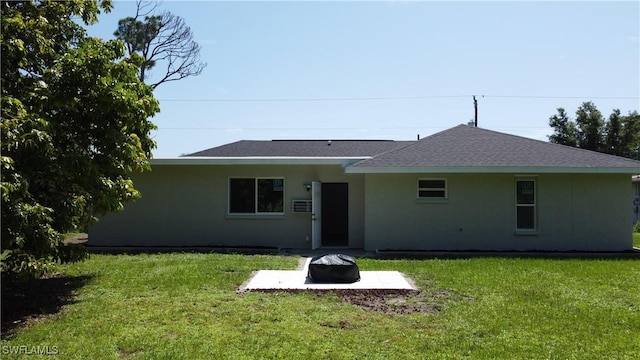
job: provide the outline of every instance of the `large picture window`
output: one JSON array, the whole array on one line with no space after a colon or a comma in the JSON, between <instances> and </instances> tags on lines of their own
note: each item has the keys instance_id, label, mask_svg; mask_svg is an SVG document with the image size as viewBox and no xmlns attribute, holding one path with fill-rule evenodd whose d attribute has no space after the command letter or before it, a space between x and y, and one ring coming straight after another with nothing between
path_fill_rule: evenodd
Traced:
<instances>
[{"instance_id":1,"label":"large picture window","mask_svg":"<svg viewBox=\"0 0 640 360\"><path fill-rule=\"evenodd\" d=\"M532 231L536 230L536 184L535 180L516 180L516 230Z\"/></svg>"},{"instance_id":2,"label":"large picture window","mask_svg":"<svg viewBox=\"0 0 640 360\"><path fill-rule=\"evenodd\" d=\"M229 178L229 214L284 214L284 178Z\"/></svg>"}]
</instances>

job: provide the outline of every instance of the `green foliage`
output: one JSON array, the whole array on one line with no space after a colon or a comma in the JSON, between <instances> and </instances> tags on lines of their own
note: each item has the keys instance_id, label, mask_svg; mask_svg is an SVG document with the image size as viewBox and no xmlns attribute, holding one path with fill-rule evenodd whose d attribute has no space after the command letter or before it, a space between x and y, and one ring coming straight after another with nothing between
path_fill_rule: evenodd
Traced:
<instances>
[{"instance_id":1,"label":"green foliage","mask_svg":"<svg viewBox=\"0 0 640 360\"><path fill-rule=\"evenodd\" d=\"M576 112L576 122L578 130L578 144L580 148L599 151L602 147L602 141L604 120L602 115L595 105L591 102L585 102L579 106Z\"/></svg>"},{"instance_id":2,"label":"green foliage","mask_svg":"<svg viewBox=\"0 0 640 360\"><path fill-rule=\"evenodd\" d=\"M396 270L408 275L438 305L436 311L407 314L391 314L368 310L345 301L332 294L236 292L236 288L250 277L253 271L263 269L294 270L299 262L297 257L175 253L150 255L96 255L86 262L59 266L55 269L77 287L68 290L74 297L59 313L15 330L14 334L0 340L0 346L33 345L58 345L60 358L71 359L159 359L486 359L637 359L640 355L640 281L640 264L637 259L521 259L487 258L448 260L393 260L357 259L361 271ZM7 359L20 357L8 354Z\"/></svg>"},{"instance_id":3,"label":"green foliage","mask_svg":"<svg viewBox=\"0 0 640 360\"><path fill-rule=\"evenodd\" d=\"M121 210L124 203L140 196L129 177L131 172L147 169L152 148L156 145L148 134L156 127L147 119L159 111L158 102L153 98L152 89L137 79L137 69L142 59L138 56L124 58L125 50L122 42L114 40L105 42L99 39L86 37L84 29L74 20L80 17L87 24L95 22L100 9L107 11L111 8L110 1L77 1L60 2L44 1L20 2L2 2L2 118L0 143L2 154L2 249L8 251L2 259L2 271L38 275L51 261L70 260L84 257L83 253L63 246L61 233L84 227L95 220L95 215Z\"/></svg>"},{"instance_id":4,"label":"green foliage","mask_svg":"<svg viewBox=\"0 0 640 360\"><path fill-rule=\"evenodd\" d=\"M118 28L113 35L125 42L129 54L139 53L145 59L140 67L141 71L139 78L144 81L146 72L155 66L157 62L153 59L152 48L152 42L158 37L162 24L162 16L147 16L141 21L133 17L129 17L119 20L118 24Z\"/></svg>"},{"instance_id":5,"label":"green foliage","mask_svg":"<svg viewBox=\"0 0 640 360\"><path fill-rule=\"evenodd\" d=\"M207 64L200 62L200 45L193 40L193 33L183 18L168 12L164 12L160 15L151 15L156 9L158 3L146 1L137 0L136 14L132 17L127 17L119 20L117 29L113 35L125 43L128 55L139 54L143 60L139 65L138 77L142 81L147 81L154 88L165 82L180 80L187 77L199 75ZM150 82L148 70L154 68L158 63L162 63L164 71Z\"/></svg>"},{"instance_id":6,"label":"green foliage","mask_svg":"<svg viewBox=\"0 0 640 360\"><path fill-rule=\"evenodd\" d=\"M577 109L575 120L570 119L563 108L557 108L558 113L549 118L549 124L555 132L548 137L551 142L630 158L640 159L640 115L634 111L625 116L621 115L620 110L614 109L606 121L593 102L585 102Z\"/></svg>"},{"instance_id":7,"label":"green foliage","mask_svg":"<svg viewBox=\"0 0 640 360\"><path fill-rule=\"evenodd\" d=\"M555 129L555 134L548 136L551 142L565 145L577 147L578 143L578 136L577 129L575 123L571 121L566 113L564 108L557 108L558 114L554 115L550 118L550 126Z\"/></svg>"}]
</instances>

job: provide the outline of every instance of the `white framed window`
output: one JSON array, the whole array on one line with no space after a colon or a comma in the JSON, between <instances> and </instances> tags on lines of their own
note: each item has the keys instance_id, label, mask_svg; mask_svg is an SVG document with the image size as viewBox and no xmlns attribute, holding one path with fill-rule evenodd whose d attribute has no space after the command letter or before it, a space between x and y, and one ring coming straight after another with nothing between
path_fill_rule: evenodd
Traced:
<instances>
[{"instance_id":1,"label":"white framed window","mask_svg":"<svg viewBox=\"0 0 640 360\"><path fill-rule=\"evenodd\" d=\"M448 198L447 187L447 183L446 179L442 178L419 178L417 185L417 199L434 200L444 200Z\"/></svg>"},{"instance_id":2,"label":"white framed window","mask_svg":"<svg viewBox=\"0 0 640 360\"><path fill-rule=\"evenodd\" d=\"M516 231L533 232L537 231L537 195L536 180L532 179L516 179L515 185L516 227Z\"/></svg>"},{"instance_id":3,"label":"white framed window","mask_svg":"<svg viewBox=\"0 0 640 360\"><path fill-rule=\"evenodd\" d=\"M284 178L229 178L229 201L228 208L229 214L271 214L273 215L284 214L284 189L285 183Z\"/></svg>"}]
</instances>

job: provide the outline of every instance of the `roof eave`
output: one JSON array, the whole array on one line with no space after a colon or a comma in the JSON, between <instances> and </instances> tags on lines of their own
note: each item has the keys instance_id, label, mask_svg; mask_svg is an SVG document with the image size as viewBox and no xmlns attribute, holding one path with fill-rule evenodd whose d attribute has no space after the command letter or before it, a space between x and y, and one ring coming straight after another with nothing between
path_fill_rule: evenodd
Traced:
<instances>
[{"instance_id":1,"label":"roof eave","mask_svg":"<svg viewBox=\"0 0 640 360\"><path fill-rule=\"evenodd\" d=\"M347 166L362 160L371 159L369 156L353 157L295 157L280 156L276 157L189 157L167 158L151 159L151 165L183 165L199 166L208 165L336 165Z\"/></svg>"},{"instance_id":2,"label":"roof eave","mask_svg":"<svg viewBox=\"0 0 640 360\"><path fill-rule=\"evenodd\" d=\"M632 167L573 167L567 166L563 167L547 166L480 166L445 166L423 167L401 167L378 167L350 166L345 169L346 173L350 173L354 174L361 173L381 174L416 173L424 174L433 173L564 173L587 174L637 174L640 168Z\"/></svg>"}]
</instances>

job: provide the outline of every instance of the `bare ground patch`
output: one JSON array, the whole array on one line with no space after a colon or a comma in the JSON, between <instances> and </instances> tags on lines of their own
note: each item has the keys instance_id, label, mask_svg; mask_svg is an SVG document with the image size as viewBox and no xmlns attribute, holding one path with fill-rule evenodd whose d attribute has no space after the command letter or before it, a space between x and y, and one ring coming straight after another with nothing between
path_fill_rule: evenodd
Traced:
<instances>
[{"instance_id":1,"label":"bare ground patch","mask_svg":"<svg viewBox=\"0 0 640 360\"><path fill-rule=\"evenodd\" d=\"M448 301L473 300L473 298L468 296L462 295L452 291L441 289L432 289L428 291L415 290L359 289L308 290L296 289L286 290L278 289L272 290L259 290L260 292L271 293L293 293L312 292L319 296L323 296L327 294L334 294L343 301L370 311L374 311L391 314L434 313L441 311Z\"/></svg>"}]
</instances>

